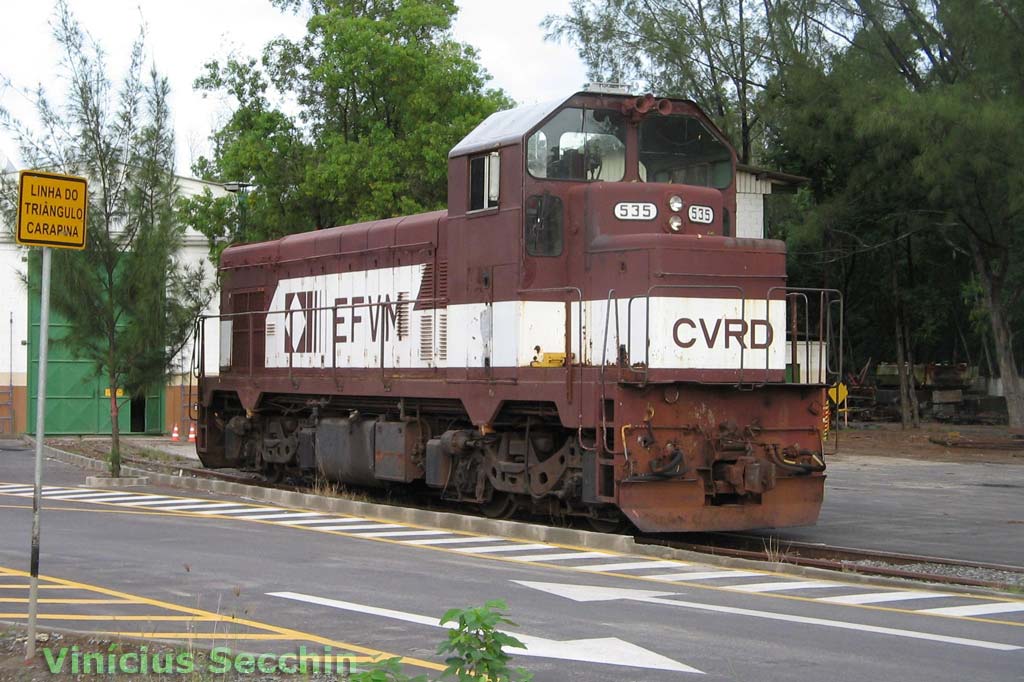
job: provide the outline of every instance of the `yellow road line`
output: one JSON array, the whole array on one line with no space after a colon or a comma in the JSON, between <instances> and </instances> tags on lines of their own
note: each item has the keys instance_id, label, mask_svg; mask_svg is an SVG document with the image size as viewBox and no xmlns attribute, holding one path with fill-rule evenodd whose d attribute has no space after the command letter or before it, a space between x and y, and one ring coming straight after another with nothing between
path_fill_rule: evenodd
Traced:
<instances>
[{"instance_id":1,"label":"yellow road line","mask_svg":"<svg viewBox=\"0 0 1024 682\"><path fill-rule=\"evenodd\" d=\"M100 621L116 621L191 622L221 622L230 623L234 622L232 618L228 617L219 618L215 617L191 616L145 615L133 615L55 614L38 614L36 618L51 620ZM28 613L0 613L0 618L13 619L28 618Z\"/></svg>"},{"instance_id":2,"label":"yellow road line","mask_svg":"<svg viewBox=\"0 0 1024 682\"><path fill-rule=\"evenodd\" d=\"M281 640L280 635L271 633L231 633L209 632L174 632L152 631L100 631L96 633L108 636L125 637L144 639L158 638L191 640L200 639L209 639L213 640L220 639L267 641Z\"/></svg>"},{"instance_id":3,"label":"yellow road line","mask_svg":"<svg viewBox=\"0 0 1024 682\"><path fill-rule=\"evenodd\" d=\"M41 604L77 604L100 605L123 604L140 604L145 602L133 599L103 599L81 598L57 599L59 598L40 598L36 601ZM28 603L30 598L11 598L5 597L0 599L0 603Z\"/></svg>"},{"instance_id":4,"label":"yellow road line","mask_svg":"<svg viewBox=\"0 0 1024 682\"><path fill-rule=\"evenodd\" d=\"M250 620L235 618L234 623L277 635L266 639L305 641L316 643L342 650L365 654L373 661L391 658L399 658L404 664L436 671L444 670L445 666L434 662L413 657L406 657L380 650L362 646L288 628ZM46 580L54 584L73 586L83 590L118 598L123 601L147 604L154 607L174 612L198 616L219 617L219 614L136 595L129 594L110 589L60 578L41 576L40 580ZM4 571L9 575L28 577L29 573L19 570L0 567L0 571ZM165 632L150 637L169 638ZM141 635L128 633L120 636L133 637Z\"/></svg>"}]
</instances>

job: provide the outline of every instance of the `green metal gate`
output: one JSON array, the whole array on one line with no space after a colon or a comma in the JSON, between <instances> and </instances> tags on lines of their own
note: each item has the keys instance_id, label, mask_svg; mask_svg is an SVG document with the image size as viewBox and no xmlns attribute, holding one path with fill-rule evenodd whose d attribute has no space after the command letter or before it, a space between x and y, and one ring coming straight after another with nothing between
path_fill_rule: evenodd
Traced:
<instances>
[{"instance_id":1,"label":"green metal gate","mask_svg":"<svg viewBox=\"0 0 1024 682\"><path fill-rule=\"evenodd\" d=\"M95 376L95 369L90 362L75 358L61 341L70 331L68 324L51 306L50 315L45 424L47 435L82 434L109 434L111 430L110 409L106 379ZM40 279L41 257L34 249L29 260L29 297L28 383L27 428L29 433L35 433L40 321ZM122 434L135 433L160 434L163 429L164 404L163 386L157 385L147 389L144 401L133 403L129 396L123 397L119 415L119 429ZM133 421L133 409L136 413Z\"/></svg>"}]
</instances>

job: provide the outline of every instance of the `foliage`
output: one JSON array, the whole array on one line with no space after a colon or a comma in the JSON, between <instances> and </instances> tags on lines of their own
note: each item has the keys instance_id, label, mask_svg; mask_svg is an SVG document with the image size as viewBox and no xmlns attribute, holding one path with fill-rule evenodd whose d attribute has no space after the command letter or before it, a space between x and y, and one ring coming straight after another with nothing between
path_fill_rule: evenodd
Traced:
<instances>
[{"instance_id":1,"label":"foliage","mask_svg":"<svg viewBox=\"0 0 1024 682\"><path fill-rule=\"evenodd\" d=\"M54 106L41 89L37 97L38 128L46 132L39 139L23 124L10 122L29 167L85 176L89 181L87 242L85 251L54 250L51 305L71 326L64 342L77 357L88 360L109 385L113 441L110 464L111 475L120 474L117 388L122 388L128 397L142 394L149 385L163 380L175 355L187 340L194 318L207 300L201 271L184 267L175 259L184 229L173 209L177 189L173 168L174 148L166 80L153 70L143 79L143 43L141 37L134 43L129 69L116 93L108 77L102 51L80 27L64 0L58 1L53 34L62 51L62 65L68 88L65 106Z\"/></svg>"},{"instance_id":2,"label":"foliage","mask_svg":"<svg viewBox=\"0 0 1024 682\"><path fill-rule=\"evenodd\" d=\"M515 625L501 612L508 607L502 600L491 600L482 607L448 610L441 619L441 624L455 623L456 627L449 631L448 640L439 646L437 653L448 656L444 677L455 677L461 682L470 682L476 680L488 680L492 682L510 682L517 680L528 682L533 677L522 668L510 669L508 665L510 657L502 648L507 647L525 649L525 645L514 637L497 629L503 625Z\"/></svg>"},{"instance_id":3,"label":"foliage","mask_svg":"<svg viewBox=\"0 0 1024 682\"><path fill-rule=\"evenodd\" d=\"M694 99L734 141L741 163L752 163L759 154L762 128L761 92L780 67L796 56L811 58L824 53L825 41L823 28L805 17L816 8L817 0L792 0L780 3L743 0L676 2L641 0L574 0L567 16L549 15L544 22L551 38L567 38L576 44L593 80L623 82L638 81L644 88L662 95Z\"/></svg>"},{"instance_id":4,"label":"foliage","mask_svg":"<svg viewBox=\"0 0 1024 682\"><path fill-rule=\"evenodd\" d=\"M275 0L280 9L308 12L307 35L295 41L278 38L265 46L261 60L233 58L209 62L195 86L208 93L221 92L233 99L233 110L226 124L213 134L213 157L200 159L193 170L203 178L221 181L243 181L253 186L245 198L244 239L275 238L289 233L442 208L446 202L447 153L452 146L489 114L510 104L503 94L483 88L488 77L480 67L473 49L451 39L450 28L456 9L454 2L418 0ZM210 238L226 240L241 218L232 198L216 199L208 195L189 202L189 215Z\"/></svg>"},{"instance_id":5,"label":"foliage","mask_svg":"<svg viewBox=\"0 0 1024 682\"><path fill-rule=\"evenodd\" d=\"M401 659L394 657L363 666L364 669L352 674L348 679L352 682L427 682L427 678L424 674L414 677L410 677L404 674Z\"/></svg>"}]
</instances>

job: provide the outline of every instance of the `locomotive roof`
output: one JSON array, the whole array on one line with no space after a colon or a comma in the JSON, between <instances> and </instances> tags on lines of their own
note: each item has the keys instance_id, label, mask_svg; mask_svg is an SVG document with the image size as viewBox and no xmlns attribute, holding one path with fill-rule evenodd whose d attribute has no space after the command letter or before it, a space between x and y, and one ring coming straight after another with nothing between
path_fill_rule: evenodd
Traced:
<instances>
[{"instance_id":1,"label":"locomotive roof","mask_svg":"<svg viewBox=\"0 0 1024 682\"><path fill-rule=\"evenodd\" d=\"M449 153L450 158L492 149L520 141L524 135L567 101L568 96L556 100L524 105L492 114L481 123L455 146Z\"/></svg>"}]
</instances>

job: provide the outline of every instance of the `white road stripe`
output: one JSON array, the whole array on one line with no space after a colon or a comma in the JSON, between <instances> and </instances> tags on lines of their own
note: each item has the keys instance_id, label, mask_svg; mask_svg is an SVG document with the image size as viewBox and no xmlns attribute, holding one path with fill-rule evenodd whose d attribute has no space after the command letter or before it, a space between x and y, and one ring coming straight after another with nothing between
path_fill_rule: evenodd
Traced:
<instances>
[{"instance_id":1,"label":"white road stripe","mask_svg":"<svg viewBox=\"0 0 1024 682\"><path fill-rule=\"evenodd\" d=\"M201 511L218 512L227 508L236 508L243 507L250 511L251 507L234 503L217 503L207 502L162 506L160 511L193 511L191 510Z\"/></svg>"},{"instance_id":2,"label":"white road stripe","mask_svg":"<svg viewBox=\"0 0 1024 682\"><path fill-rule=\"evenodd\" d=\"M941 615L958 616L973 616L1024 611L1024 602L987 602L987 603L950 607L923 609L916 610L915 612Z\"/></svg>"},{"instance_id":3,"label":"white road stripe","mask_svg":"<svg viewBox=\"0 0 1024 682\"><path fill-rule=\"evenodd\" d=\"M577 570L592 572L604 572L629 571L643 569L681 568L687 565L686 562L654 560L648 560L644 561L636 561L617 563L608 563L573 567Z\"/></svg>"},{"instance_id":4,"label":"white road stripe","mask_svg":"<svg viewBox=\"0 0 1024 682\"><path fill-rule=\"evenodd\" d=\"M249 521L259 520L298 519L303 518L316 517L320 518L324 516L323 514L314 512L285 512L283 513L279 513L267 515L246 516L239 517Z\"/></svg>"},{"instance_id":5,"label":"white road stripe","mask_svg":"<svg viewBox=\"0 0 1024 682\"><path fill-rule=\"evenodd\" d=\"M42 496L47 497L55 495L79 493L100 492L93 489L65 488L46 488L41 493ZM8 492L4 490L0 490L0 492Z\"/></svg>"},{"instance_id":6,"label":"white road stripe","mask_svg":"<svg viewBox=\"0 0 1024 682\"><path fill-rule=\"evenodd\" d=\"M560 561L578 559L584 559L604 557L606 558L611 555L603 552L591 552L579 551L573 552L549 554L536 554L524 556L517 556L513 558L522 561Z\"/></svg>"},{"instance_id":7,"label":"white road stripe","mask_svg":"<svg viewBox=\"0 0 1024 682\"><path fill-rule=\"evenodd\" d=\"M903 590L897 591L872 593L825 597L817 598L817 601L840 604L869 604L921 599L936 598L954 596L948 593Z\"/></svg>"},{"instance_id":8,"label":"white road stripe","mask_svg":"<svg viewBox=\"0 0 1024 682\"><path fill-rule=\"evenodd\" d=\"M29 492L34 492L34 486L17 486L0 491L1 492L11 494L23 494Z\"/></svg>"},{"instance_id":9,"label":"white road stripe","mask_svg":"<svg viewBox=\"0 0 1024 682\"><path fill-rule=\"evenodd\" d=\"M11 490L22 489L27 489L31 490L34 489L34 486L27 486L23 484L5 484L0 486L0 492L7 492Z\"/></svg>"},{"instance_id":10,"label":"white road stripe","mask_svg":"<svg viewBox=\"0 0 1024 682\"><path fill-rule=\"evenodd\" d=\"M359 537L389 538L396 537L421 536L427 536L448 535L449 531L435 530L408 530L406 531L391 531L371 533L360 533Z\"/></svg>"},{"instance_id":11,"label":"white road stripe","mask_svg":"<svg viewBox=\"0 0 1024 682\"><path fill-rule=\"evenodd\" d=\"M279 508L247 506L237 509L225 509L201 510L193 512L199 514L236 515L250 514L255 513L263 513L281 510Z\"/></svg>"},{"instance_id":12,"label":"white road stripe","mask_svg":"<svg viewBox=\"0 0 1024 682\"><path fill-rule=\"evenodd\" d=\"M138 504L145 504L146 502L159 500L160 499L164 499L163 496L151 495L137 495L129 499L134 500L130 505L124 504L121 506L135 506ZM58 499L56 498L49 498L52 499Z\"/></svg>"},{"instance_id":13,"label":"white road stripe","mask_svg":"<svg viewBox=\"0 0 1024 682\"><path fill-rule=\"evenodd\" d=\"M216 500L206 500L195 498L170 498L165 496L161 499L130 504L126 504L126 506L150 506L155 507L159 506L185 504L205 502L209 503L216 502Z\"/></svg>"},{"instance_id":14,"label":"white road stripe","mask_svg":"<svg viewBox=\"0 0 1024 682\"><path fill-rule=\"evenodd\" d=\"M552 547L544 544L512 544L510 545L474 547L463 547L455 548L456 551L467 553L492 553L548 549Z\"/></svg>"},{"instance_id":15,"label":"white road stripe","mask_svg":"<svg viewBox=\"0 0 1024 682\"><path fill-rule=\"evenodd\" d=\"M783 591L806 589L822 589L826 588L843 587L843 584L825 581L791 581L789 582L771 582L755 583L740 585L731 585L727 588L752 593L778 592Z\"/></svg>"},{"instance_id":16,"label":"white road stripe","mask_svg":"<svg viewBox=\"0 0 1024 682\"><path fill-rule=\"evenodd\" d=\"M371 520L364 518L337 518L325 517L327 518L308 519L304 519L292 521L283 521L282 524L292 526L302 526L326 523L337 523L335 524L346 523L368 522Z\"/></svg>"},{"instance_id":17,"label":"white road stripe","mask_svg":"<svg viewBox=\"0 0 1024 682\"><path fill-rule=\"evenodd\" d=\"M764 573L741 571L720 570L718 571L711 571L683 573L676 573L642 576L649 579L668 581L697 581L719 579L760 576Z\"/></svg>"},{"instance_id":18,"label":"white road stripe","mask_svg":"<svg viewBox=\"0 0 1024 682\"><path fill-rule=\"evenodd\" d=\"M104 498L91 498L89 502L118 503L137 500L142 496L137 493L129 494L122 493ZM54 497L48 499L67 499L62 497Z\"/></svg>"},{"instance_id":19,"label":"white road stripe","mask_svg":"<svg viewBox=\"0 0 1024 682\"><path fill-rule=\"evenodd\" d=\"M375 523L370 524L350 525L319 526L314 528L316 530L337 530L342 531L367 530L379 530L389 528L401 528L405 527L399 524Z\"/></svg>"},{"instance_id":20,"label":"white road stripe","mask_svg":"<svg viewBox=\"0 0 1024 682\"><path fill-rule=\"evenodd\" d=\"M84 492L80 493L69 493L48 499L82 500L87 499L101 498L115 496L121 496L121 493L99 492Z\"/></svg>"},{"instance_id":21,"label":"white road stripe","mask_svg":"<svg viewBox=\"0 0 1024 682\"><path fill-rule=\"evenodd\" d=\"M457 537L430 539L404 541L404 544L415 545L426 545L424 546L438 545L459 544L473 542L494 542L506 540L504 538L486 536L457 536Z\"/></svg>"}]
</instances>

